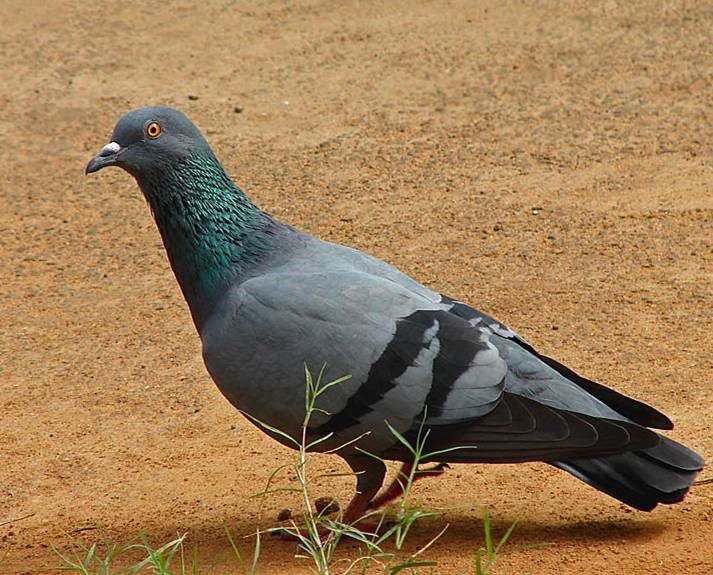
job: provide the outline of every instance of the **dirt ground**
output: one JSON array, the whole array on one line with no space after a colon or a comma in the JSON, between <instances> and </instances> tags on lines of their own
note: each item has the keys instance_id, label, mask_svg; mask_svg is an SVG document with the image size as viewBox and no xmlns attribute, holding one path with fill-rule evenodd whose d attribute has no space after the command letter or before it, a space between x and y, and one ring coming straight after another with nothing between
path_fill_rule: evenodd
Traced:
<instances>
[{"instance_id":1,"label":"dirt ground","mask_svg":"<svg viewBox=\"0 0 713 575\"><path fill-rule=\"evenodd\" d=\"M429 285L489 312L515 328L542 350L583 373L663 409L677 425L671 436L713 458L713 162L713 4L704 2L391 2L163 2L51 2L4 0L0 4L0 351L0 573L54 573L59 564L51 546L66 548L71 539L127 541L142 531L155 544L187 532L189 545L198 543L204 573L233 569L223 524L244 535L272 525L278 509L299 505L294 494L277 495L262 503L249 497L261 489L270 471L292 456L242 419L219 394L201 364L199 342L148 211L132 179L116 169L85 179L84 164L107 141L116 119L129 109L157 102L181 108L202 128L228 170L261 207L298 227L381 256ZM518 518L513 545L553 544L504 556L500 571L512 574L657 573L712 574L713 484L695 487L683 505L636 513L553 468L534 466L460 466L416 488L415 500L445 514L414 529L414 547L451 524L428 557L440 562L431 573L467 573L476 547L483 544L480 504L488 507L499 533ZM288 542L265 542L260 573L307 573ZM351 479L318 480L314 493L349 497ZM319 456L316 469L343 471L340 460Z\"/></svg>"}]
</instances>

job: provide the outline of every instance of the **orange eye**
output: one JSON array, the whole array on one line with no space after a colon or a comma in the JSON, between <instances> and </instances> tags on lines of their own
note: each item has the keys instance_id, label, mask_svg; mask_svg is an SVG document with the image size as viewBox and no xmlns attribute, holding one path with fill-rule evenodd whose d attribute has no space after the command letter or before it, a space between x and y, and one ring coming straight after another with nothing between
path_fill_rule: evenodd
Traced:
<instances>
[{"instance_id":1,"label":"orange eye","mask_svg":"<svg viewBox=\"0 0 713 575\"><path fill-rule=\"evenodd\" d=\"M161 133L161 127L159 123L154 121L148 124L146 128L146 133L148 137L154 139L158 137Z\"/></svg>"}]
</instances>

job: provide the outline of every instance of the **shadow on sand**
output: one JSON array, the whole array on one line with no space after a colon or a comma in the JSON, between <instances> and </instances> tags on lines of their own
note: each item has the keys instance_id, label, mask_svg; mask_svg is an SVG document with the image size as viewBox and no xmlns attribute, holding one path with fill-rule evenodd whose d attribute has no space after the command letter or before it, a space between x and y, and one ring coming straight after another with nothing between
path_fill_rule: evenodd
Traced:
<instances>
[{"instance_id":1,"label":"shadow on sand","mask_svg":"<svg viewBox=\"0 0 713 575\"><path fill-rule=\"evenodd\" d=\"M239 565L225 531L225 526L229 526L235 542L243 557L249 563L253 554L256 528L266 529L275 524L265 520L258 524L254 517L225 518L224 523L214 516L213 521L207 518L200 521L178 524L146 525L139 531L135 529L107 527L105 531L91 530L81 533L80 538L85 542L106 540L118 543L137 542L139 532L143 533L151 545L157 547L185 533L186 556L189 561L194 547L198 547L198 563L204 571L219 573L236 569ZM556 521L552 522L520 520L508 545L511 548L546 545L593 544L611 542L642 542L654 539L667 530L666 524L657 519L636 517L631 519ZM482 516L476 511L449 511L446 515L424 520L413 528L408 538L406 552L414 551L432 539L448 524L448 529L429 553L429 557L437 561L446 554L458 553L468 555L484 544ZM296 544L277 539L266 534L262 536L260 566L270 572L280 569L296 568L295 562ZM505 533L516 518L499 516L491 519L491 529L495 542ZM342 557L355 556L357 544L347 540L339 548L338 555Z\"/></svg>"}]
</instances>

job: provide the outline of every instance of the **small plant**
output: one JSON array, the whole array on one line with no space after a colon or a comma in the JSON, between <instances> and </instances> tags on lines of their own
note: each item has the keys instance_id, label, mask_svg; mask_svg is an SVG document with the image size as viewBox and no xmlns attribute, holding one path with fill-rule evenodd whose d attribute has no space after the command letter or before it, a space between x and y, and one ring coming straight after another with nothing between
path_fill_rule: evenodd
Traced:
<instances>
[{"instance_id":1,"label":"small plant","mask_svg":"<svg viewBox=\"0 0 713 575\"><path fill-rule=\"evenodd\" d=\"M343 575L372 573L375 568L385 575L404 573L415 574L420 568L436 566L436 562L424 559L424 554L448 530L448 524L426 543L404 557L401 553L410 530L420 520L436 516L435 512L424 511L410 504L410 493L421 462L437 460L448 452L471 447L458 447L432 452L425 452L430 430L424 429L425 413L413 444L387 422L390 431L412 456L413 463L408 472L397 476L402 489L401 501L395 519L387 519L384 511L369 511L353 525L327 515L335 510L331 504L313 510L312 503L309 452L333 434L308 441L309 424L314 413L327 413L316 405L319 397L329 389L348 380L350 375L323 384L324 367L315 380L305 365L305 414L300 438L296 439L276 428L245 414L250 419L270 432L279 436L295 447L297 455L291 463L280 466L270 473L264 490L254 496L261 497L286 491L299 493L302 506L301 525L291 518L288 526L269 528L265 532L289 536L298 542L297 558L310 560L310 570L321 575L329 575L339 567ZM155 549L142 535L137 542L122 546L106 543L103 547L107 550L100 556L96 542L88 547L80 545L81 552L74 551L71 557L55 549L64 564L61 570L87 575L109 575L118 556L139 553L144 557L123 571L124 575L151 573L155 575L198 575L198 549L194 546L190 559L186 558L183 535ZM497 544L493 543L489 514L485 511L483 525L486 546L476 549L473 566L475 575L489 575L516 525L512 524ZM261 532L257 531L252 558L248 561L242 555L228 526L224 530L243 575L257 575L261 546ZM357 558L336 560L334 555L338 543L343 537L358 542ZM274 487L277 476L288 468L294 474L298 487ZM334 453L361 440L362 435L326 453ZM365 519L374 522L375 529L367 531L359 527ZM321 474L314 478L352 475L352 473ZM362 450L368 456L379 458Z\"/></svg>"},{"instance_id":2,"label":"small plant","mask_svg":"<svg viewBox=\"0 0 713 575\"><path fill-rule=\"evenodd\" d=\"M185 534L157 548L152 547L144 536L140 536L140 542L121 546L114 544L107 545L107 549L103 556L99 556L97 542L88 547L80 546L84 552L81 556L75 549L72 559L55 548L55 551L64 563L60 570L87 575L109 575L114 562L119 555L127 554L133 551L141 551L146 557L124 570L125 575L134 575L143 571L152 573L156 575L176 575L197 574L197 549L194 548L192 562L188 563L185 558L183 541ZM179 570L171 570L171 564L177 562Z\"/></svg>"},{"instance_id":3,"label":"small plant","mask_svg":"<svg viewBox=\"0 0 713 575\"><path fill-rule=\"evenodd\" d=\"M435 562L425 561L420 556L446 531L447 526L426 544L403 560L398 560L395 553L386 551L384 547L391 541L397 552L401 551L408 532L418 520L437 515L408 506L409 494L421 461L427 458L431 459L449 450L431 453L424 453L429 430L423 431L423 422L416 437L416 444L412 445L394 428L387 422L389 429L413 456L413 465L407 477L398 476L403 492L399 512L395 520L387 522L383 511L369 511L353 525L342 522L341 518L333 519L322 512L314 513L311 504L310 481L308 475L309 451L330 438L332 434L308 442L307 435L311 418L316 413L329 414L317 406L317 400L327 390L348 380L351 376L344 376L323 384L324 366L315 380L305 365L305 414L300 442L277 428L266 424L247 414L250 419L270 432L280 436L297 449L298 456L291 466L283 466L270 473L265 490L257 495L262 496L284 491L296 491L300 493L303 505L302 522L301 528L292 518L288 527L270 528L269 532L285 534L298 541L298 558L309 559L319 575L329 575L338 542L345 537L356 541L361 544L359 557L349 562L344 573L350 573L358 569L364 572L374 561L381 565L385 574L395 573L408 569L412 572L419 567L434 566ZM299 488L273 488L272 484L277 474L287 467L291 467L297 479ZM355 526L367 520L376 521L374 532L367 532ZM359 441L365 435L361 435L326 453L334 453ZM380 459L373 454L360 450L366 455ZM332 476L346 474L328 474Z\"/></svg>"},{"instance_id":4,"label":"small plant","mask_svg":"<svg viewBox=\"0 0 713 575\"><path fill-rule=\"evenodd\" d=\"M485 547L480 547L475 551L474 564L474 571L475 575L491 575L491 570L495 565L501 551L512 534L517 524L517 521L513 522L505 533L498 542L494 546L492 536L489 511L485 510L483 514L483 528L485 540Z\"/></svg>"},{"instance_id":5,"label":"small plant","mask_svg":"<svg viewBox=\"0 0 713 575\"><path fill-rule=\"evenodd\" d=\"M144 535L139 535L137 542L121 545L105 542L103 546L95 543L88 546L75 542L71 555L54 549L55 553L59 556L63 564L59 569L63 571L85 575L110 575L117 572L116 562L126 563L129 555L134 562L119 572L123 575L138 575L142 574L163 575L198 575L198 547L194 546L188 558L184 542L186 534L158 547L153 547ZM259 531L257 535L252 559L248 564L237 547L230 531L226 526L225 531L233 553L238 561L243 575L256 575L261 546ZM142 558L136 562L135 558L138 553ZM100 555L99 548L106 548Z\"/></svg>"}]
</instances>

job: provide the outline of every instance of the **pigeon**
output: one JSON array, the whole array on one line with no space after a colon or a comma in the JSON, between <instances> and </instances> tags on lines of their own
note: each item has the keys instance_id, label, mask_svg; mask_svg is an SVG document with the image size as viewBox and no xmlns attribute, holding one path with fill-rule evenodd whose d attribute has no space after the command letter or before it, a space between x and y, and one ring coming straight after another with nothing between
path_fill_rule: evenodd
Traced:
<instances>
[{"instance_id":1,"label":"pigeon","mask_svg":"<svg viewBox=\"0 0 713 575\"><path fill-rule=\"evenodd\" d=\"M129 112L117 122L110 140L86 166L87 174L115 165L133 175L153 214L169 260L201 338L203 359L210 376L227 400L273 438L289 446L301 440L305 415L305 369L320 374L325 382L347 379L322 391L305 431L314 451L333 452L342 457L356 476L356 491L341 519L348 523L401 495L401 482L396 480L382 491L388 461L401 462L403 475L415 471L412 446L420 440L424 456L419 463L438 463L415 477L440 475L450 463L498 463L543 462L559 468L633 508L646 511L682 501L705 462L696 452L656 432L674 428L669 418L656 409L584 377L537 350L521 336L490 316L425 286L385 262L356 249L324 241L279 221L257 207L228 176L202 134L183 113L166 107L146 107Z\"/></svg>"}]
</instances>

